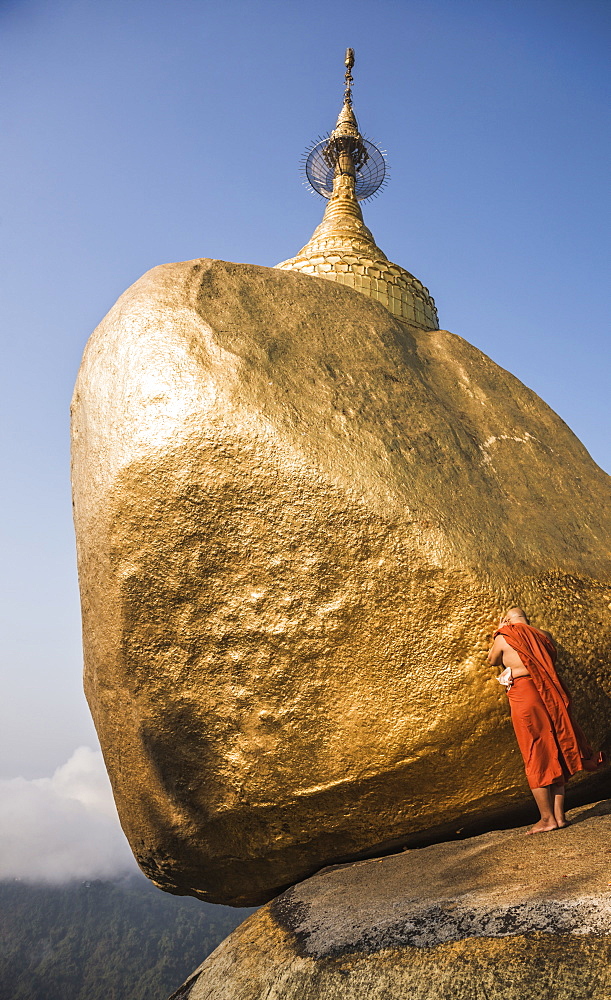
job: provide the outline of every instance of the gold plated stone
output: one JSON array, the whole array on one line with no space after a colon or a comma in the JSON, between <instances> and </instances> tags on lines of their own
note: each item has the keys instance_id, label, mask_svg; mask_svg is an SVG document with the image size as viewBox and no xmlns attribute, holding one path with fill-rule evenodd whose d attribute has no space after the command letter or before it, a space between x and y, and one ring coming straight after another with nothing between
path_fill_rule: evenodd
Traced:
<instances>
[{"instance_id":1,"label":"gold plated stone","mask_svg":"<svg viewBox=\"0 0 611 1000\"><path fill-rule=\"evenodd\" d=\"M73 402L73 479L85 650L85 684L124 829L142 869L163 889L236 905L258 903L334 861L399 844L427 830L442 834L530 799L503 692L484 660L494 623L505 608L516 603L560 639L562 673L573 690L577 712L597 748L611 744L611 483L567 427L530 389L451 333L407 326L376 301L339 284L275 269L202 260L155 268L124 294L93 335L85 352Z\"/></svg>"}]
</instances>

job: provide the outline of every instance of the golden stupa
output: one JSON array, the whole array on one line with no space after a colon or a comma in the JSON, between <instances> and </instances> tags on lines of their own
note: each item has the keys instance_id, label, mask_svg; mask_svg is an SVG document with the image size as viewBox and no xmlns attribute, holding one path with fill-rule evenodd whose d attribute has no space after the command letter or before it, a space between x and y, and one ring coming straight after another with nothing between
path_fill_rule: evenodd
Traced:
<instances>
[{"instance_id":1,"label":"golden stupa","mask_svg":"<svg viewBox=\"0 0 611 1000\"><path fill-rule=\"evenodd\" d=\"M425 329L439 329L439 323L435 303L428 290L417 278L400 266L389 261L364 223L359 201L369 197L379 185L374 182L359 193L361 172L373 153L381 156L378 150L361 135L353 109L351 89L354 52L348 48L345 61L346 67L344 101L334 129L328 138L318 145L332 179L332 186L325 189L324 185L312 185L317 192L329 199L323 219L308 242L297 255L276 265L280 269L293 270L342 283L380 302L398 319Z\"/></svg>"}]
</instances>

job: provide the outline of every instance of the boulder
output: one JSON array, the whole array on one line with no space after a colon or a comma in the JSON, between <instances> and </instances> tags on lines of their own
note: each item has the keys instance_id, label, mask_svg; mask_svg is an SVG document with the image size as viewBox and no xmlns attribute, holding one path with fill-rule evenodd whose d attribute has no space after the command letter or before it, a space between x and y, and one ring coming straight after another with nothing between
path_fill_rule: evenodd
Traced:
<instances>
[{"instance_id":1,"label":"boulder","mask_svg":"<svg viewBox=\"0 0 611 1000\"><path fill-rule=\"evenodd\" d=\"M488 833L462 842L445 843L384 858L328 869L289 890L248 918L212 953L175 996L179 1000L338 1000L522 1000L533 995L541 1000L607 1000L611 994L611 801L572 812L573 825L552 834L524 837L524 829Z\"/></svg>"},{"instance_id":2,"label":"boulder","mask_svg":"<svg viewBox=\"0 0 611 1000\"><path fill-rule=\"evenodd\" d=\"M530 797L509 719L505 693L484 661L494 624L507 605L523 604L535 623L556 633L562 648L560 670L574 692L577 714L597 748L609 747L611 736L611 483L559 417L530 390L457 335L408 326L355 290L297 273L205 260L155 267L122 296L88 342L73 400L73 479L85 656L85 684L124 829L142 870L162 889L235 905L256 905L329 863L412 842L410 838L446 833L522 803Z\"/></svg>"}]
</instances>

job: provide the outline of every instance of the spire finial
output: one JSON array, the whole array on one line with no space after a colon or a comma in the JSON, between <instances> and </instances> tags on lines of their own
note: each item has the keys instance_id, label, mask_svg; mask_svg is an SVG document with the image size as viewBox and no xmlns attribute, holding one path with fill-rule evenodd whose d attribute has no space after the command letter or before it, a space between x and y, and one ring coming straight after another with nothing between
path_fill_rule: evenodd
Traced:
<instances>
[{"instance_id":1,"label":"spire finial","mask_svg":"<svg viewBox=\"0 0 611 1000\"><path fill-rule=\"evenodd\" d=\"M352 106L352 100L351 91L353 79L351 72L355 62L355 56L353 48L346 48L345 63L346 68L345 77L344 103L350 107Z\"/></svg>"}]
</instances>

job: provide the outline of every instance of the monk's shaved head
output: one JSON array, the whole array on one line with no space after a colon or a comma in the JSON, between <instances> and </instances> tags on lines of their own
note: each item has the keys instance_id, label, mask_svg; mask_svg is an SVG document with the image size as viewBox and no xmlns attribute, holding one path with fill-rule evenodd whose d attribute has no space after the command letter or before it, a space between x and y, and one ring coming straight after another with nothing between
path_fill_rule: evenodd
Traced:
<instances>
[{"instance_id":1,"label":"monk's shaved head","mask_svg":"<svg viewBox=\"0 0 611 1000\"><path fill-rule=\"evenodd\" d=\"M505 620L512 622L522 618L527 623L530 623L525 613L521 608L516 606L511 608L506 612L505 616Z\"/></svg>"}]
</instances>

